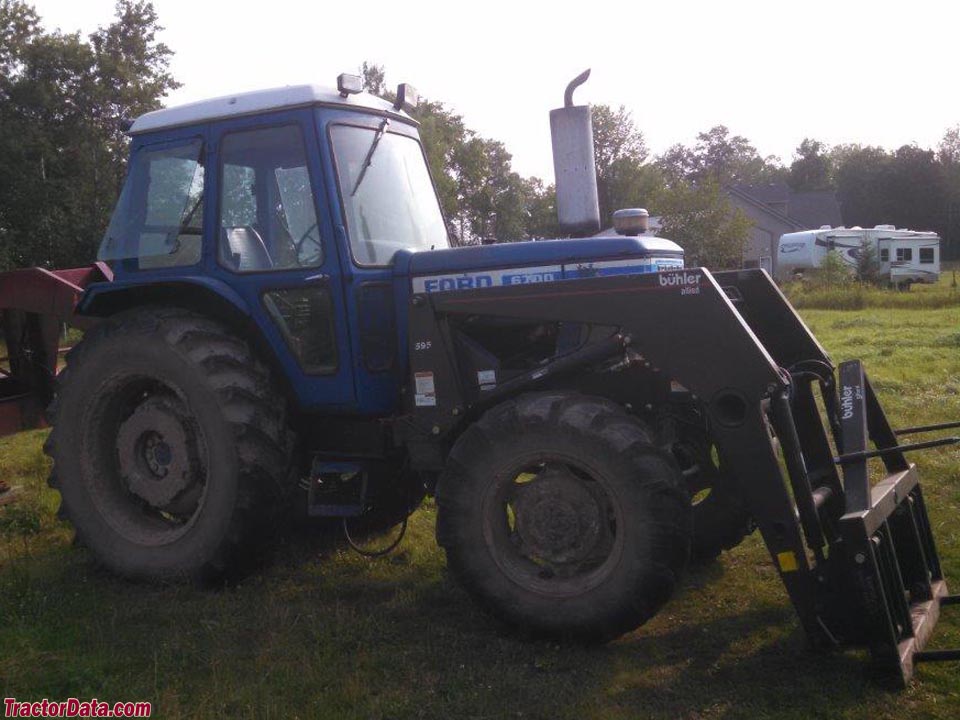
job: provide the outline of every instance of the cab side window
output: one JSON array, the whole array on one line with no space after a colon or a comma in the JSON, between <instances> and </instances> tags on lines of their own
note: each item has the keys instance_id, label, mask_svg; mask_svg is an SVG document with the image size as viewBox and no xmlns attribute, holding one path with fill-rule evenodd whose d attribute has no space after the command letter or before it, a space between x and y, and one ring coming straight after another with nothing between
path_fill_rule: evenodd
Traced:
<instances>
[{"instance_id":1,"label":"cab side window","mask_svg":"<svg viewBox=\"0 0 960 720\"><path fill-rule=\"evenodd\" d=\"M204 210L203 205L204 176L202 143L198 139L183 144L155 149L148 147L141 148L133 157L124 187L98 253L98 260L136 259L139 270L193 265L199 262L201 255Z\"/></svg>"},{"instance_id":2,"label":"cab side window","mask_svg":"<svg viewBox=\"0 0 960 720\"><path fill-rule=\"evenodd\" d=\"M220 200L218 258L221 265L235 272L256 272L315 267L323 262L322 243L314 205L314 194L307 167L305 146L300 129L293 125L230 133L222 142L220 160Z\"/></svg>"}]
</instances>

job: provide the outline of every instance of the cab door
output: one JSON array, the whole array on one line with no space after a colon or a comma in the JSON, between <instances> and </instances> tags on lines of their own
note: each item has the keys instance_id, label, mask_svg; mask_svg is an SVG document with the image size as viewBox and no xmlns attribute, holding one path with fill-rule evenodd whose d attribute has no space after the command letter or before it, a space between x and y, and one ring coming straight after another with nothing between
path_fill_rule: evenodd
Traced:
<instances>
[{"instance_id":1,"label":"cab door","mask_svg":"<svg viewBox=\"0 0 960 720\"><path fill-rule=\"evenodd\" d=\"M341 259L352 338L358 407L370 415L394 413L401 404L401 389L406 380L406 306L410 280L395 273L394 260L398 252L414 252L449 247L446 227L415 124L397 117L329 108L317 110L317 128L323 151L328 154L323 166L328 174L328 199L341 253Z\"/></svg>"},{"instance_id":2,"label":"cab door","mask_svg":"<svg viewBox=\"0 0 960 720\"><path fill-rule=\"evenodd\" d=\"M303 410L349 412L354 409L356 397L352 371L353 364L338 250L329 213L310 110L292 110L249 118L233 119L213 126L208 164L216 205L214 238L207 248L209 268L244 297L254 320L277 356Z\"/></svg>"}]
</instances>

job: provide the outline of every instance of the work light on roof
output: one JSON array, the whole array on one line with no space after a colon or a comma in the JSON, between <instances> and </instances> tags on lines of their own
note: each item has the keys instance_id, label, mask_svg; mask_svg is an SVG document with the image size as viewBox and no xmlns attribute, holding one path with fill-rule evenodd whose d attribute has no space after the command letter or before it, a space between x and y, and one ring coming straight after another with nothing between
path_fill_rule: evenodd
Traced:
<instances>
[{"instance_id":1,"label":"work light on roof","mask_svg":"<svg viewBox=\"0 0 960 720\"><path fill-rule=\"evenodd\" d=\"M417 90L411 85L407 83L401 83L398 87L394 108L398 110L403 110L407 112L411 112L417 107L419 100L419 96Z\"/></svg>"},{"instance_id":2,"label":"work light on roof","mask_svg":"<svg viewBox=\"0 0 960 720\"><path fill-rule=\"evenodd\" d=\"M337 81L337 88L341 96L345 98L351 94L357 94L363 91L363 81L360 76L343 73L338 76Z\"/></svg>"}]
</instances>

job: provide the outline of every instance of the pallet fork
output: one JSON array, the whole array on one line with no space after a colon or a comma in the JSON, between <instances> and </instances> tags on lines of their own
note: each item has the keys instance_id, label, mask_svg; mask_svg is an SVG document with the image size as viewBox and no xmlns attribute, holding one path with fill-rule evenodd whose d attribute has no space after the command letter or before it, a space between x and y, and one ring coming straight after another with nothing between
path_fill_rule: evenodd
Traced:
<instances>
[{"instance_id":1,"label":"pallet fork","mask_svg":"<svg viewBox=\"0 0 960 720\"><path fill-rule=\"evenodd\" d=\"M464 422L500 400L626 353L688 388L708 409L712 438L730 465L811 644L817 647L861 647L869 649L877 674L901 685L910 680L917 662L960 659L959 651L924 651L942 607L957 603L957 596L948 596L915 465L906 462L904 452L960 442L957 437L899 446L859 361L842 363L838 369L767 274L761 270L712 273L700 268L641 275L584 279L413 296L409 310L410 387L419 389L408 397L408 442L422 465L436 462ZM616 334L496 386L478 389L459 359L457 327L468 317L479 315L535 321L592 324L619 328ZM866 463L872 458L882 458L887 475L871 487ZM949 424L900 430L901 435L960 426ZM782 453L782 465L769 431L772 426Z\"/></svg>"},{"instance_id":2,"label":"pallet fork","mask_svg":"<svg viewBox=\"0 0 960 720\"><path fill-rule=\"evenodd\" d=\"M849 576L849 590L858 639L868 647L878 672L901 685L910 680L917 662L960 660L960 649L924 651L939 616L941 607L960 603L960 596L948 594L915 465L906 461L903 452L956 443L956 437L898 446L897 436L960 427L960 423L950 423L892 431L859 360L840 365L840 431L837 442L843 453L835 460L843 467L847 510L838 522L839 539ZM867 459L881 457L886 471L884 479L869 487ZM873 443L875 450L867 450L867 439Z\"/></svg>"}]
</instances>

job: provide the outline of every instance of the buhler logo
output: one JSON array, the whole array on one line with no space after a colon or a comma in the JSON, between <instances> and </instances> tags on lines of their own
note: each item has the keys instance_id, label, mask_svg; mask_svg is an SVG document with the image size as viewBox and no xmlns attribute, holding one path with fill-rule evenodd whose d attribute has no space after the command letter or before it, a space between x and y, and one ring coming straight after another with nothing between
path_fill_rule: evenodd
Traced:
<instances>
[{"instance_id":1,"label":"buhler logo","mask_svg":"<svg viewBox=\"0 0 960 720\"><path fill-rule=\"evenodd\" d=\"M843 420L847 420L853 417L854 411L854 392L852 387L848 386L843 386L840 403L841 409L841 416Z\"/></svg>"},{"instance_id":2,"label":"buhler logo","mask_svg":"<svg viewBox=\"0 0 960 720\"><path fill-rule=\"evenodd\" d=\"M700 290L701 275L697 273L685 272L676 272L672 273L660 273L659 280L661 287L681 287L681 294L699 294Z\"/></svg>"}]
</instances>

